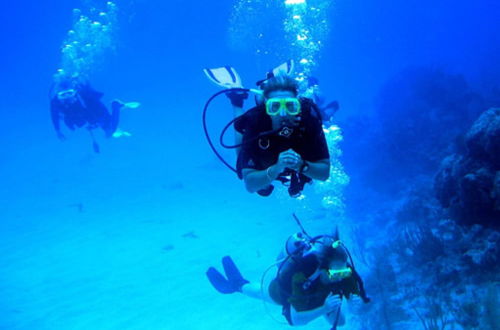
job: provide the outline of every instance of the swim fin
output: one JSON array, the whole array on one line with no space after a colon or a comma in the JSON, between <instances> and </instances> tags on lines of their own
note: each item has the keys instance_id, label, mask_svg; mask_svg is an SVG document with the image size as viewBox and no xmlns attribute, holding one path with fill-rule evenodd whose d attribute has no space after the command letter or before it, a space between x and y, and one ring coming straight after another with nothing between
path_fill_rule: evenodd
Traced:
<instances>
[{"instance_id":1,"label":"swim fin","mask_svg":"<svg viewBox=\"0 0 500 330\"><path fill-rule=\"evenodd\" d=\"M236 291L241 291L242 286L250 282L245 279L244 279L240 272L234 263L230 256L225 256L222 260L223 265L225 273L230 283L231 283L236 287L239 289Z\"/></svg>"},{"instance_id":2,"label":"swim fin","mask_svg":"<svg viewBox=\"0 0 500 330\"><path fill-rule=\"evenodd\" d=\"M210 69L207 68L203 70L206 75L209 79L211 81L215 84L221 87L226 88L242 88L242 83L241 79L239 75L235 69L229 66L226 66L218 68Z\"/></svg>"},{"instance_id":3,"label":"swim fin","mask_svg":"<svg viewBox=\"0 0 500 330\"><path fill-rule=\"evenodd\" d=\"M136 109L140 107L142 105L138 102L128 102L126 103L121 101L117 99L116 99L112 101L112 109L115 110L115 109L119 110L123 108L134 109Z\"/></svg>"},{"instance_id":4,"label":"swim fin","mask_svg":"<svg viewBox=\"0 0 500 330\"><path fill-rule=\"evenodd\" d=\"M230 257L226 255L222 261L225 273L227 278L223 276L220 272L213 267L211 267L207 270L206 274L210 282L215 289L219 292L223 294L229 294L242 291L242 286L250 282L245 280Z\"/></svg>"},{"instance_id":5,"label":"swim fin","mask_svg":"<svg viewBox=\"0 0 500 330\"><path fill-rule=\"evenodd\" d=\"M112 135L113 138L127 137L131 137L132 135L132 134L126 131L120 130L122 129L117 128L113 134Z\"/></svg>"},{"instance_id":6,"label":"swim fin","mask_svg":"<svg viewBox=\"0 0 500 330\"><path fill-rule=\"evenodd\" d=\"M223 294L229 294L233 293L237 291L225 277L218 271L213 267L211 267L207 270L206 274L210 282L215 289L219 292Z\"/></svg>"},{"instance_id":7,"label":"swim fin","mask_svg":"<svg viewBox=\"0 0 500 330\"><path fill-rule=\"evenodd\" d=\"M294 63L293 59L291 59L287 61L274 68L268 75L271 75L271 77L275 77L277 76L284 75L288 76L292 74L294 70Z\"/></svg>"},{"instance_id":8,"label":"swim fin","mask_svg":"<svg viewBox=\"0 0 500 330\"><path fill-rule=\"evenodd\" d=\"M294 61L291 59L270 70L266 75L266 78L258 81L256 83L257 86L259 86L267 80L274 77L281 76L289 76L293 74L294 68Z\"/></svg>"},{"instance_id":9,"label":"swim fin","mask_svg":"<svg viewBox=\"0 0 500 330\"><path fill-rule=\"evenodd\" d=\"M142 105L138 102L128 102L124 104L124 107L130 109L136 109L140 107Z\"/></svg>"}]
</instances>

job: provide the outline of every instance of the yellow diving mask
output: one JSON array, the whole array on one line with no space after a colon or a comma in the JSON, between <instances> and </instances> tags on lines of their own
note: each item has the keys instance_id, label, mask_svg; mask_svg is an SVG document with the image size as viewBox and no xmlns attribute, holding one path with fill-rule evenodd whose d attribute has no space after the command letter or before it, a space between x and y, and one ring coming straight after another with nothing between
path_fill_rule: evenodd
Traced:
<instances>
[{"instance_id":1,"label":"yellow diving mask","mask_svg":"<svg viewBox=\"0 0 500 330\"><path fill-rule=\"evenodd\" d=\"M266 101L266 113L271 116L281 115L282 116L288 115L295 116L301 113L301 106L300 101L296 98L271 98Z\"/></svg>"},{"instance_id":2,"label":"yellow diving mask","mask_svg":"<svg viewBox=\"0 0 500 330\"><path fill-rule=\"evenodd\" d=\"M339 281L349 277L352 275L352 269L349 267L345 267L347 268L337 269L329 269L328 271L328 275L330 280Z\"/></svg>"}]
</instances>

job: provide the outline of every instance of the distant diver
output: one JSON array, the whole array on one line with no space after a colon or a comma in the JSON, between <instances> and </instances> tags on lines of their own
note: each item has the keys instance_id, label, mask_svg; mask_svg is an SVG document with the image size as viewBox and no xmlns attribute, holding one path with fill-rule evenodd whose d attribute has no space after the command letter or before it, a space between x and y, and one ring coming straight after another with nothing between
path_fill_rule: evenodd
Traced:
<instances>
[{"instance_id":1,"label":"distant diver","mask_svg":"<svg viewBox=\"0 0 500 330\"><path fill-rule=\"evenodd\" d=\"M93 134L93 130L100 127L104 132L106 137L129 135L129 133L117 130L120 117L120 110L125 107L132 108L137 108L140 104L135 102L127 103L123 103L117 100L112 101L110 114L101 100L103 93L99 92L92 88L88 82L81 82L76 79L66 78L55 84L52 90L50 104L51 119L58 138L65 141L66 138L61 129L60 122L62 119L69 130L74 130L85 126L90 133L93 143L93 148L96 153L101 152Z\"/></svg>"},{"instance_id":2,"label":"distant diver","mask_svg":"<svg viewBox=\"0 0 500 330\"><path fill-rule=\"evenodd\" d=\"M118 129L120 117L120 110L124 108L137 108L140 103L123 103L117 100L112 102L110 113L101 100L103 93L97 91L91 87L89 81L90 73L96 68L96 64L105 51L113 48L114 41L113 37L117 22L118 9L115 3L108 0L102 10L89 3L89 13L85 14L81 9L73 9L74 20L72 28L68 32L61 48L61 66L54 75L52 87L49 95L50 101L50 109L52 122L58 138L62 141L66 138L61 129L60 121L62 120L69 130L85 127L91 135L94 151L99 154L100 148L94 136L94 129L101 128L104 132L106 137L112 137L130 136L130 133Z\"/></svg>"}]
</instances>

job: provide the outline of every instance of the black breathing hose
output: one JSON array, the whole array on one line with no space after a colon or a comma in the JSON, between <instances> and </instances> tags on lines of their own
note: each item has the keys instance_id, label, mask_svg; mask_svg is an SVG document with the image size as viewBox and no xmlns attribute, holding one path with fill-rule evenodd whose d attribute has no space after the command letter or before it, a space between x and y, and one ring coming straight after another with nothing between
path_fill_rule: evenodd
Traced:
<instances>
[{"instance_id":1,"label":"black breathing hose","mask_svg":"<svg viewBox=\"0 0 500 330\"><path fill-rule=\"evenodd\" d=\"M234 172L237 173L237 170L228 163L220 154L215 147L209 135L206 120L206 116L208 108L211 102L217 97L222 94L235 91L246 92L250 92L250 89L238 88L233 88L229 89L222 90L216 93L209 98L204 107L202 115L202 119L204 132L208 143L212 150L221 162L227 167ZM237 119L235 118L226 126L223 132L223 134L232 123ZM235 148L238 146L232 146ZM221 140L222 142L222 135Z\"/></svg>"}]
</instances>

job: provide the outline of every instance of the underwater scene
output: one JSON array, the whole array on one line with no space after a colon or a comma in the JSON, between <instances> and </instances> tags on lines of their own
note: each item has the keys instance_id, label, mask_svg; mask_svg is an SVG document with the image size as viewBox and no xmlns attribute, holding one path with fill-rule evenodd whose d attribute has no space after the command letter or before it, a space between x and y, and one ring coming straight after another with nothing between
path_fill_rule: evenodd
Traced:
<instances>
[{"instance_id":1,"label":"underwater scene","mask_svg":"<svg viewBox=\"0 0 500 330\"><path fill-rule=\"evenodd\" d=\"M500 329L500 1L490 0L467 1L437 0L405 1L255 0L182 1L178 0L32 0L1 2L0 109L2 115L0 179L0 330L144 329L237 329L260 330L299 327L306 329Z\"/></svg>"}]
</instances>

